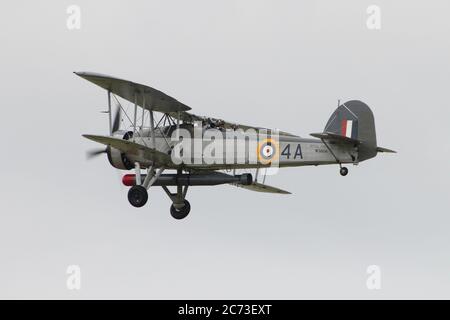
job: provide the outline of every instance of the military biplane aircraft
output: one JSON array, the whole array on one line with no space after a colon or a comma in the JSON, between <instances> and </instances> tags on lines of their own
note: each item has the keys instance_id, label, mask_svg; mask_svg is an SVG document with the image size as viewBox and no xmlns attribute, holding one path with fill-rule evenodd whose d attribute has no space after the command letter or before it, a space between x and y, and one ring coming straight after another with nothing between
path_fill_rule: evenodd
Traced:
<instances>
[{"instance_id":1,"label":"military biplane aircraft","mask_svg":"<svg viewBox=\"0 0 450 320\"><path fill-rule=\"evenodd\" d=\"M224 184L229 184L260 192L289 194L289 192L265 184L265 176L263 181L258 181L260 170L275 166L279 168L285 167L336 164L340 166L340 175L347 176L348 170L343 164L357 164L362 161L375 157L378 152L396 152L377 145L373 113L365 103L355 100L339 104L326 124L323 132L310 134L314 138L305 138L285 132L224 121L220 119L198 116L188 112L191 108L162 92L148 86L109 76L90 72L74 72L79 76L107 90L109 123L109 135L82 135L86 138L106 146L106 148L88 152L89 157L106 153L111 166L121 170L134 170L134 174L125 174L122 179L124 185L129 186L128 199L132 206L141 207L147 203L149 187L161 186L172 202L170 213L176 219L183 219L189 214L191 206L186 197L188 186L210 186ZM129 116L117 97L124 99L134 104L133 112ZM193 152L187 147L196 145L195 131L201 131L200 152ZM220 140L220 133L224 139L221 146L205 156L207 146ZM233 148L231 160L222 147L231 141L239 144ZM124 113L131 125L127 128L121 128ZM236 132L251 131L253 139L245 135L236 137ZM117 110L113 117L111 104L112 97L117 102ZM214 139L204 139L204 133L214 130ZM169 186L177 187L175 193L169 190ZM184 142L175 157L175 149ZM255 176L247 172L256 169ZM237 175L236 170L248 171ZM162 173L172 169L176 173ZM161 116L157 122L155 112ZM257 143L252 145L249 140L253 140ZM193 139L185 133L194 135ZM265 134L254 134L262 131ZM212 155L215 161L211 161Z\"/></svg>"}]
</instances>

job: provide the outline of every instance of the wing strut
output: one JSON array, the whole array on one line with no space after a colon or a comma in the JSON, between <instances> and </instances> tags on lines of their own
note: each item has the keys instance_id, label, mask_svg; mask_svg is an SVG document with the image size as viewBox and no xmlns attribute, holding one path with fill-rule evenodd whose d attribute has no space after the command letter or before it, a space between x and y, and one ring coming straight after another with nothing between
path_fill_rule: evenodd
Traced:
<instances>
[{"instance_id":1,"label":"wing strut","mask_svg":"<svg viewBox=\"0 0 450 320\"><path fill-rule=\"evenodd\" d=\"M112 120L111 105L111 91L109 90L107 91L108 97L108 108L109 124L109 128L110 136L114 135L113 134Z\"/></svg>"},{"instance_id":2,"label":"wing strut","mask_svg":"<svg viewBox=\"0 0 450 320\"><path fill-rule=\"evenodd\" d=\"M150 107L149 111L150 113L150 128L152 139L152 147L154 148L156 147L155 143L155 139L154 122L154 118L153 111Z\"/></svg>"},{"instance_id":3,"label":"wing strut","mask_svg":"<svg viewBox=\"0 0 450 320\"><path fill-rule=\"evenodd\" d=\"M134 104L134 113L133 130L133 142L135 142L136 138L136 130L137 114L137 94L135 91L134 97L135 95Z\"/></svg>"}]
</instances>

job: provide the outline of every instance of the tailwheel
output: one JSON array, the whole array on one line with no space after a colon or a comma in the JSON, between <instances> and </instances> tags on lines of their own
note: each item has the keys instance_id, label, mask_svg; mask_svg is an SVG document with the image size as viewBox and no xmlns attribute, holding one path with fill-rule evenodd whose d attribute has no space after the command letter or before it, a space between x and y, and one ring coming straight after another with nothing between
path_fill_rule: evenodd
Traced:
<instances>
[{"instance_id":1,"label":"tailwheel","mask_svg":"<svg viewBox=\"0 0 450 320\"><path fill-rule=\"evenodd\" d=\"M189 213L191 208L190 205L190 204L187 200L183 200L184 204L185 205L178 209L172 204L170 208L170 212L173 218L177 219L177 220L185 218Z\"/></svg>"},{"instance_id":2,"label":"tailwheel","mask_svg":"<svg viewBox=\"0 0 450 320\"><path fill-rule=\"evenodd\" d=\"M128 199L131 205L135 207L141 207L145 205L148 199L148 194L146 188L140 185L133 185L135 186L131 187L128 193Z\"/></svg>"},{"instance_id":3,"label":"tailwheel","mask_svg":"<svg viewBox=\"0 0 450 320\"><path fill-rule=\"evenodd\" d=\"M348 169L346 167L342 167L341 166L340 171L341 176L346 176L348 173Z\"/></svg>"}]
</instances>

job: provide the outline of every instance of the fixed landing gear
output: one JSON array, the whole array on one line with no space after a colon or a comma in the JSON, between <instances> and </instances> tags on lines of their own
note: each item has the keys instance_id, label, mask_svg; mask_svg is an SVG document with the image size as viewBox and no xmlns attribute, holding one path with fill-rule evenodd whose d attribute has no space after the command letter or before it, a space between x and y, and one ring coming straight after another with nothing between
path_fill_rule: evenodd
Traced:
<instances>
[{"instance_id":1,"label":"fixed landing gear","mask_svg":"<svg viewBox=\"0 0 450 320\"><path fill-rule=\"evenodd\" d=\"M341 166L340 171L341 176L346 176L348 173L348 169L346 167L342 167Z\"/></svg>"},{"instance_id":2,"label":"fixed landing gear","mask_svg":"<svg viewBox=\"0 0 450 320\"><path fill-rule=\"evenodd\" d=\"M128 200L131 205L138 208L144 206L148 200L148 194L147 190L159 177L163 169L161 167L156 174L150 166L143 182L140 175L140 168L138 164L136 164L136 173L132 182L135 183L128 191ZM191 207L190 203L185 199L188 189L188 185L177 184L175 193L171 193L166 185L162 185L163 189L169 197L172 203L170 209L170 213L172 217L178 220L183 219L190 213ZM129 185L130 182L127 174L123 180L125 185ZM181 177L182 171L178 170L177 175Z\"/></svg>"},{"instance_id":3,"label":"fixed landing gear","mask_svg":"<svg viewBox=\"0 0 450 320\"><path fill-rule=\"evenodd\" d=\"M178 220L183 219L189 214L191 208L190 203L186 200L184 199L183 201L184 205L178 209L172 204L170 208L170 212L172 217Z\"/></svg>"},{"instance_id":4,"label":"fixed landing gear","mask_svg":"<svg viewBox=\"0 0 450 320\"><path fill-rule=\"evenodd\" d=\"M148 199L148 196L147 189L141 185L133 185L129 190L128 195L128 199L131 205L135 207L141 207L145 205Z\"/></svg>"},{"instance_id":5,"label":"fixed landing gear","mask_svg":"<svg viewBox=\"0 0 450 320\"><path fill-rule=\"evenodd\" d=\"M179 184L175 193L171 193L167 186L161 186L166 193L172 202L170 209L170 213L172 217L178 220L183 219L189 214L191 207L189 202L185 198L188 190L188 186L183 186ZM179 176L183 173L180 169L177 172Z\"/></svg>"},{"instance_id":6,"label":"fixed landing gear","mask_svg":"<svg viewBox=\"0 0 450 320\"><path fill-rule=\"evenodd\" d=\"M341 162L335 154L332 149L328 144L325 139L321 139L324 144L327 148L330 153L332 154L335 159L337 164L339 164L340 168L340 174L341 176L345 176L348 174L348 170L347 168L342 166ZM358 162L357 157L351 155L353 162L353 164L357 164Z\"/></svg>"}]
</instances>

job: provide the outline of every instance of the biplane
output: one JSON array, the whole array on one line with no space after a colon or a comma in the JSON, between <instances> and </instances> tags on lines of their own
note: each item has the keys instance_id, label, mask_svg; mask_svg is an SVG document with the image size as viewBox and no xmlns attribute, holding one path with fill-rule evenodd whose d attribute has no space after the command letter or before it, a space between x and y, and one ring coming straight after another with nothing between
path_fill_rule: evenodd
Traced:
<instances>
[{"instance_id":1,"label":"biplane","mask_svg":"<svg viewBox=\"0 0 450 320\"><path fill-rule=\"evenodd\" d=\"M380 152L392 153L396 151L377 146L373 113L365 103L357 100L340 103L327 122L323 131L311 134L312 138L305 138L286 132L225 121L221 119L196 115L189 112L191 108L168 95L152 87L101 74L88 72L74 72L79 76L107 90L108 110L104 111L109 117L109 135L82 135L86 138L106 146L106 148L89 151L88 158L105 153L111 165L117 169L126 171L133 170L122 177L122 183L128 187L128 202L135 207L141 207L146 204L150 187L161 186L171 201L170 213L174 219L183 219L189 214L191 207L186 197L189 186L210 186L228 184L259 192L289 194L290 192L265 184L265 176L261 178L262 171L271 168L337 164L341 175L346 177L348 170L343 164L355 164L373 158ZM126 110L119 99L123 99L131 104L131 110ZM111 110L113 98L116 105L116 111ZM124 126L124 120L128 120L129 124ZM171 191L168 187L174 187L175 191Z\"/></svg>"}]
</instances>

